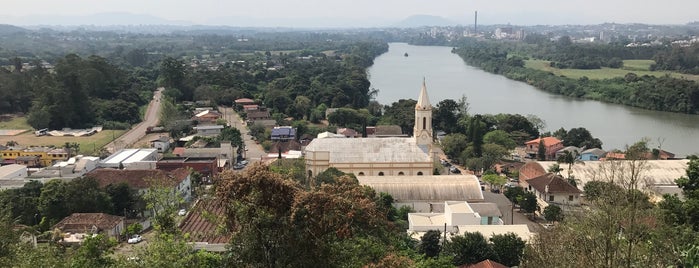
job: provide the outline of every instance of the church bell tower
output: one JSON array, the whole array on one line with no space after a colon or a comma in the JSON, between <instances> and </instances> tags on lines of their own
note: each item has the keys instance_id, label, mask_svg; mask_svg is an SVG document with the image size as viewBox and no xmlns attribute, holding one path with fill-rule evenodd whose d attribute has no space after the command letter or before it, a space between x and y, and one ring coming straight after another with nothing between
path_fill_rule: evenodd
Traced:
<instances>
[{"instance_id":1,"label":"church bell tower","mask_svg":"<svg viewBox=\"0 0 699 268\"><path fill-rule=\"evenodd\" d=\"M430 149L432 144L433 139L432 122L432 107L430 103L428 98L425 80L423 78L423 82L419 97L415 109L415 119L414 130L413 134L416 141L417 145L425 145Z\"/></svg>"}]
</instances>

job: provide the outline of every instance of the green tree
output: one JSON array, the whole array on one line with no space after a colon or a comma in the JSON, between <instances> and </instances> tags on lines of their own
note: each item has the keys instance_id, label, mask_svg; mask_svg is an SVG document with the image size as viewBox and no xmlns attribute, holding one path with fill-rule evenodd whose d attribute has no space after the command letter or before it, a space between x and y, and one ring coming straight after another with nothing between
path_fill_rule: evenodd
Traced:
<instances>
[{"instance_id":1,"label":"green tree","mask_svg":"<svg viewBox=\"0 0 699 268\"><path fill-rule=\"evenodd\" d=\"M526 243L520 237L513 233L507 233L505 234L499 234L493 235L490 239L492 251L493 251L495 256L494 260L497 262L509 267L519 266L520 262Z\"/></svg>"},{"instance_id":2,"label":"green tree","mask_svg":"<svg viewBox=\"0 0 699 268\"><path fill-rule=\"evenodd\" d=\"M449 257L453 257L453 264L456 266L467 264L474 264L487 259L495 259L495 254L485 238L481 233L477 232L472 233L466 232L465 234L452 237L451 240L444 244L442 249L442 253Z\"/></svg>"},{"instance_id":3,"label":"green tree","mask_svg":"<svg viewBox=\"0 0 699 268\"><path fill-rule=\"evenodd\" d=\"M379 121L379 124L384 125L396 125L400 126L404 134L412 135L415 117L415 106L417 103L417 101L410 99L402 99L397 102L392 103L390 106L384 106L384 113L382 117Z\"/></svg>"},{"instance_id":4,"label":"green tree","mask_svg":"<svg viewBox=\"0 0 699 268\"><path fill-rule=\"evenodd\" d=\"M538 145L537 156L537 160L541 161L545 161L547 157L546 154L546 148L542 139L539 143Z\"/></svg>"},{"instance_id":5,"label":"green tree","mask_svg":"<svg viewBox=\"0 0 699 268\"><path fill-rule=\"evenodd\" d=\"M113 265L115 261L108 256L113 252L113 249L117 244L116 240L104 236L104 235L99 234L95 236L86 238L78 249L75 256L72 259L71 267L108 267Z\"/></svg>"},{"instance_id":6,"label":"green tree","mask_svg":"<svg viewBox=\"0 0 699 268\"><path fill-rule=\"evenodd\" d=\"M547 221L554 222L562 221L564 216L561 208L558 206L554 204L550 204L543 210L544 217Z\"/></svg>"},{"instance_id":7,"label":"green tree","mask_svg":"<svg viewBox=\"0 0 699 268\"><path fill-rule=\"evenodd\" d=\"M481 157L483 164L483 168L487 170L491 169L498 161L508 154L508 150L504 147L500 145L496 144L486 144L482 146L482 157Z\"/></svg>"},{"instance_id":8,"label":"green tree","mask_svg":"<svg viewBox=\"0 0 699 268\"><path fill-rule=\"evenodd\" d=\"M454 134L449 134L444 137L441 142L442 149L447 156L451 159L458 159L461 155L464 150L468 147L468 141L466 135L458 133Z\"/></svg>"},{"instance_id":9,"label":"green tree","mask_svg":"<svg viewBox=\"0 0 699 268\"><path fill-rule=\"evenodd\" d=\"M507 149L507 150L511 150L515 148L517 143L513 140L508 133L502 130L494 130L489 132L484 135L483 139L486 144L496 144L501 146Z\"/></svg>"},{"instance_id":10,"label":"green tree","mask_svg":"<svg viewBox=\"0 0 699 268\"><path fill-rule=\"evenodd\" d=\"M531 192L525 192L525 193L521 195L521 200L518 200L517 204L519 204L521 209L526 213L533 213L539 210L539 206L537 200L537 198L535 194Z\"/></svg>"},{"instance_id":11,"label":"green tree","mask_svg":"<svg viewBox=\"0 0 699 268\"><path fill-rule=\"evenodd\" d=\"M66 199L66 183L60 180L51 180L45 184L42 188L38 206L40 212L42 216L47 218L50 226L57 222L61 219L69 215L70 211L68 206L65 201Z\"/></svg>"},{"instance_id":12,"label":"green tree","mask_svg":"<svg viewBox=\"0 0 699 268\"><path fill-rule=\"evenodd\" d=\"M483 175L481 178L483 181L489 183L491 187L495 187L499 188L507 182L507 178L500 176L496 174L486 174L488 175Z\"/></svg>"},{"instance_id":13,"label":"green tree","mask_svg":"<svg viewBox=\"0 0 699 268\"><path fill-rule=\"evenodd\" d=\"M433 258L438 256L441 250L440 239L441 241L441 232L436 230L429 230L421 237L419 247L417 252L423 254L429 258Z\"/></svg>"}]
</instances>

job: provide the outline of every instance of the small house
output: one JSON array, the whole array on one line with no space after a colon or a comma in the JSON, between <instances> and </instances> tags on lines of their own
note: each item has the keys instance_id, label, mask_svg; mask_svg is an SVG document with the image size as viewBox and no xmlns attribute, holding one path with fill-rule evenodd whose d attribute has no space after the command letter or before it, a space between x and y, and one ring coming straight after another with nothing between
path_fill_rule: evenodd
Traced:
<instances>
[{"instance_id":1,"label":"small house","mask_svg":"<svg viewBox=\"0 0 699 268\"><path fill-rule=\"evenodd\" d=\"M151 145L151 147L157 149L158 153L163 153L169 150L170 146L170 138L165 136L162 136L157 139L153 140L150 141Z\"/></svg>"},{"instance_id":2,"label":"small house","mask_svg":"<svg viewBox=\"0 0 699 268\"><path fill-rule=\"evenodd\" d=\"M221 125L201 125L203 126L199 126L192 128L196 131L198 136L206 136L204 137L215 136L220 135L222 130L225 127Z\"/></svg>"}]
</instances>

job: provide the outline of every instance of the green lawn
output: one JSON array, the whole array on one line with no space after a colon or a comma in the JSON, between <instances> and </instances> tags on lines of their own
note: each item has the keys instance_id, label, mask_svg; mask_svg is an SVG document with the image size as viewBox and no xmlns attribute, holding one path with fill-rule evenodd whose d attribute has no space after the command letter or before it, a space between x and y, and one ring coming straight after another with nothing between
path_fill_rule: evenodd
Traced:
<instances>
[{"instance_id":1,"label":"green lawn","mask_svg":"<svg viewBox=\"0 0 699 268\"><path fill-rule=\"evenodd\" d=\"M25 117L14 117L12 120L8 121L0 121L0 129L32 129L32 127L28 125L28 124Z\"/></svg>"},{"instance_id":2,"label":"green lawn","mask_svg":"<svg viewBox=\"0 0 699 268\"><path fill-rule=\"evenodd\" d=\"M541 60L525 60L525 67L550 72L556 75L568 77L574 79L578 79L584 76L588 77L590 79L607 79L624 76L628 73L632 72L640 76L646 75L659 77L667 74L677 78L683 78L699 82L699 75L691 75L674 72L658 71L647 71L653 62L652 60L628 60L624 61L625 66L624 69L612 68L605 68L588 70L576 69L560 69L549 67L549 61ZM625 69L627 68L631 68L635 70Z\"/></svg>"}]
</instances>

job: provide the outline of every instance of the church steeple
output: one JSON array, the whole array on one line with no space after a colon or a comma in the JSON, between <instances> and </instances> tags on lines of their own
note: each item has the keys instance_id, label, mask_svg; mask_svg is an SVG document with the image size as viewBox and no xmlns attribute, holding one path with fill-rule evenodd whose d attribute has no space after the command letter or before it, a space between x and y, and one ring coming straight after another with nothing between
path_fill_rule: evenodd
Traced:
<instances>
[{"instance_id":1,"label":"church steeple","mask_svg":"<svg viewBox=\"0 0 699 268\"><path fill-rule=\"evenodd\" d=\"M425 79L423 78L422 86L415 109L415 119L414 130L413 134L417 144L420 145L425 145L431 148L433 134L432 133L432 107L429 101L427 92Z\"/></svg>"},{"instance_id":2,"label":"church steeple","mask_svg":"<svg viewBox=\"0 0 699 268\"><path fill-rule=\"evenodd\" d=\"M416 105L416 110L419 109L431 109L432 107L429 100L427 93L425 78L423 78L422 88L421 89L417 104Z\"/></svg>"}]
</instances>

